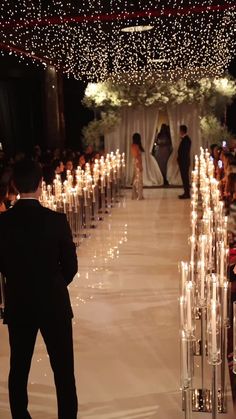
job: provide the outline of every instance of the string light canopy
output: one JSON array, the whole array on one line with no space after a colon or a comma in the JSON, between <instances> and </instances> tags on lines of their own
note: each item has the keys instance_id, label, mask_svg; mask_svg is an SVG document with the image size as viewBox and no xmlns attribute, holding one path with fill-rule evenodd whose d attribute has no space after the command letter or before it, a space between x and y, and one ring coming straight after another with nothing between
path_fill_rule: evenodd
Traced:
<instances>
[{"instance_id":1,"label":"string light canopy","mask_svg":"<svg viewBox=\"0 0 236 419\"><path fill-rule=\"evenodd\" d=\"M0 48L2 53L16 54L20 60L28 60L45 65L51 64L69 76L94 82L110 79L121 81L142 83L144 78L149 80L166 77L168 79L179 78L192 79L207 76L221 76L227 68L234 54L236 27L236 7L235 0L222 1L212 0L113 0L71 0L67 1L55 0L2 0L0 6Z\"/></svg>"}]
</instances>

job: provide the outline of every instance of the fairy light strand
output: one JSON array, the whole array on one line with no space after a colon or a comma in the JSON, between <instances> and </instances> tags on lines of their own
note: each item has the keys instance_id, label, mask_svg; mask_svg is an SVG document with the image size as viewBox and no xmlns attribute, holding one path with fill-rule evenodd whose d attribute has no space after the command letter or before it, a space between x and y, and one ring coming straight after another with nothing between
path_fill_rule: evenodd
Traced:
<instances>
[{"instance_id":1,"label":"fairy light strand","mask_svg":"<svg viewBox=\"0 0 236 419\"><path fill-rule=\"evenodd\" d=\"M45 1L41 0L33 1L21 0L17 2L3 0L0 5L0 42L1 54L8 53L17 55L20 60L28 60L45 65L50 62L59 70L78 79L86 79L90 81L103 81L110 78L117 81L124 80L140 83L145 79L151 80L168 74L172 78L180 77L194 79L205 76L222 76L234 54L236 26L236 6L234 0L230 0L224 3L214 0L207 1L191 0L138 0L134 1L126 0L97 1L85 0L64 2L60 0ZM125 27L137 27L141 25L148 25L153 28L148 31L133 31L126 33L120 30Z\"/></svg>"}]
</instances>

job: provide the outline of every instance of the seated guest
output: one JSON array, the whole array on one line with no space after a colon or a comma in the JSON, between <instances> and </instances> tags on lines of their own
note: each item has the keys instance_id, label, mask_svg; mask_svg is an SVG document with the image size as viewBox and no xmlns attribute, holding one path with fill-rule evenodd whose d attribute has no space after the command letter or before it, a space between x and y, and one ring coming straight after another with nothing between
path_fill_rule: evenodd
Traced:
<instances>
[{"instance_id":1,"label":"seated guest","mask_svg":"<svg viewBox=\"0 0 236 419\"><path fill-rule=\"evenodd\" d=\"M11 179L8 188L7 195L6 197L5 204L7 208L8 209L14 205L17 199L18 193L14 186L14 185Z\"/></svg>"},{"instance_id":2,"label":"seated guest","mask_svg":"<svg viewBox=\"0 0 236 419\"><path fill-rule=\"evenodd\" d=\"M96 159L99 160L103 154L100 152L96 152L94 156L94 162Z\"/></svg>"},{"instance_id":3,"label":"seated guest","mask_svg":"<svg viewBox=\"0 0 236 419\"><path fill-rule=\"evenodd\" d=\"M72 176L74 175L74 172L73 163L72 159L68 158L65 161L64 166L64 170L62 174L61 172L61 179L64 183L65 180L67 180L68 173L69 171Z\"/></svg>"},{"instance_id":4,"label":"seated guest","mask_svg":"<svg viewBox=\"0 0 236 419\"><path fill-rule=\"evenodd\" d=\"M86 163L90 163L93 162L94 156L95 155L93 146L91 144L89 145L88 145L85 151L84 155L85 161Z\"/></svg>"},{"instance_id":5,"label":"seated guest","mask_svg":"<svg viewBox=\"0 0 236 419\"><path fill-rule=\"evenodd\" d=\"M8 189L8 185L10 181L11 172L10 171L8 168L4 168L1 173L0 180L0 213L3 212L4 212L8 209L7 202Z\"/></svg>"},{"instance_id":6,"label":"seated guest","mask_svg":"<svg viewBox=\"0 0 236 419\"><path fill-rule=\"evenodd\" d=\"M85 156L83 155L82 154L79 158L79 165L83 171L85 169L86 159L85 161Z\"/></svg>"},{"instance_id":7,"label":"seated guest","mask_svg":"<svg viewBox=\"0 0 236 419\"><path fill-rule=\"evenodd\" d=\"M61 150L58 148L56 148L53 152L53 159L56 160L60 160L61 158Z\"/></svg>"},{"instance_id":8,"label":"seated guest","mask_svg":"<svg viewBox=\"0 0 236 419\"><path fill-rule=\"evenodd\" d=\"M229 242L230 246L229 257L229 277L231 284L231 308L235 300L236 302L236 173L230 173L228 180L228 187L230 192L231 200L228 211L228 222ZM236 406L236 383L235 376L232 371L233 357L233 329L231 326L228 330L228 352L229 372L232 390L232 393L235 406ZM233 321L232 317L230 321Z\"/></svg>"},{"instance_id":9,"label":"seated guest","mask_svg":"<svg viewBox=\"0 0 236 419\"><path fill-rule=\"evenodd\" d=\"M222 176L220 183L220 189L223 200L226 196L227 198L227 187L228 177L232 170L232 165L234 162L234 157L231 153L227 152L221 154L222 164L222 172L221 176Z\"/></svg>"},{"instance_id":10,"label":"seated guest","mask_svg":"<svg viewBox=\"0 0 236 419\"><path fill-rule=\"evenodd\" d=\"M218 169L219 153L219 148L217 144L213 144L210 146L210 150L211 156L212 157L215 171L215 175L216 177L217 167Z\"/></svg>"},{"instance_id":11,"label":"seated guest","mask_svg":"<svg viewBox=\"0 0 236 419\"><path fill-rule=\"evenodd\" d=\"M4 169L7 165L7 158L5 154L1 149L0 151L0 171L4 170Z\"/></svg>"},{"instance_id":12,"label":"seated guest","mask_svg":"<svg viewBox=\"0 0 236 419\"><path fill-rule=\"evenodd\" d=\"M51 164L51 165L47 174L47 181L45 178L45 182L48 184L52 184L57 174L61 176L61 180L64 181L66 178L66 176L64 172L64 166L63 162L59 159L54 159Z\"/></svg>"},{"instance_id":13,"label":"seated guest","mask_svg":"<svg viewBox=\"0 0 236 419\"><path fill-rule=\"evenodd\" d=\"M217 158L218 154L218 145L216 144L211 144L210 147L210 153L212 158Z\"/></svg>"},{"instance_id":14,"label":"seated guest","mask_svg":"<svg viewBox=\"0 0 236 419\"><path fill-rule=\"evenodd\" d=\"M1 183L4 183L6 186L6 190L7 190L4 201L6 208L8 209L14 204L17 199L18 192L17 191L14 186L12 179L13 171L12 172L12 167L8 166L9 167L6 167L2 175L1 179Z\"/></svg>"},{"instance_id":15,"label":"seated guest","mask_svg":"<svg viewBox=\"0 0 236 419\"><path fill-rule=\"evenodd\" d=\"M42 153L41 149L39 145L35 145L33 151L33 160L39 162L41 161Z\"/></svg>"},{"instance_id":16,"label":"seated guest","mask_svg":"<svg viewBox=\"0 0 236 419\"><path fill-rule=\"evenodd\" d=\"M1 196L0 199L0 213L2 213L6 211L7 209L4 202L2 201L1 200Z\"/></svg>"},{"instance_id":17,"label":"seated guest","mask_svg":"<svg viewBox=\"0 0 236 419\"><path fill-rule=\"evenodd\" d=\"M23 152L17 152L14 157L14 162L20 161L21 160L25 158L25 153Z\"/></svg>"},{"instance_id":18,"label":"seated guest","mask_svg":"<svg viewBox=\"0 0 236 419\"><path fill-rule=\"evenodd\" d=\"M44 154L41 161L42 162L43 180L47 183L45 184L50 184L53 177L54 176L52 166L52 155L50 151L49 150L44 153Z\"/></svg>"},{"instance_id":19,"label":"seated guest","mask_svg":"<svg viewBox=\"0 0 236 419\"><path fill-rule=\"evenodd\" d=\"M68 158L68 159L65 160L65 166L64 166L66 173L67 171L68 170L72 173L74 168L73 166L73 162L72 160Z\"/></svg>"},{"instance_id":20,"label":"seated guest","mask_svg":"<svg viewBox=\"0 0 236 419\"><path fill-rule=\"evenodd\" d=\"M228 189L229 195L227 204L228 204L227 214L228 216L228 229L229 237L230 251L229 255L230 267L230 280L234 282L236 281L235 269L236 261L236 173L231 173L230 175L229 173L228 184Z\"/></svg>"},{"instance_id":21,"label":"seated guest","mask_svg":"<svg viewBox=\"0 0 236 419\"><path fill-rule=\"evenodd\" d=\"M7 193L7 186L5 185L0 185L0 213L2 213L6 211L7 209L5 202L6 197Z\"/></svg>"},{"instance_id":22,"label":"seated guest","mask_svg":"<svg viewBox=\"0 0 236 419\"><path fill-rule=\"evenodd\" d=\"M52 166L54 171L55 176L57 174L62 174L64 170L64 166L63 161L60 160L60 159L57 159L53 160Z\"/></svg>"},{"instance_id":23,"label":"seated guest","mask_svg":"<svg viewBox=\"0 0 236 419\"><path fill-rule=\"evenodd\" d=\"M215 175L217 180L220 181L222 178L224 174L223 161L222 162L223 153L224 153L221 147L219 147L218 150L218 155L217 166L215 168Z\"/></svg>"},{"instance_id":24,"label":"seated guest","mask_svg":"<svg viewBox=\"0 0 236 419\"><path fill-rule=\"evenodd\" d=\"M226 204L227 202L226 209L228 209L228 213L232 213L230 212L234 211L234 206L236 211L236 173L233 173L233 172L228 175L227 184L227 199Z\"/></svg>"}]
</instances>

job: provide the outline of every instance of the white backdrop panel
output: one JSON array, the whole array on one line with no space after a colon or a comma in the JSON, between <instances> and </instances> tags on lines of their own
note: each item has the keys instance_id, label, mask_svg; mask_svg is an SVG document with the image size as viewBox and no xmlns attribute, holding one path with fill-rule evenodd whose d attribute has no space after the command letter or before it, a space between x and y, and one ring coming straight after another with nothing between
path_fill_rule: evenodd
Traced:
<instances>
[{"instance_id":1,"label":"white backdrop panel","mask_svg":"<svg viewBox=\"0 0 236 419\"><path fill-rule=\"evenodd\" d=\"M143 170L144 186L158 186L163 184L163 178L155 158L151 153L152 152L158 121L158 109L156 106L146 107L131 107L123 108L121 112L121 120L114 130L105 136L105 148L107 152L114 151L119 148L120 152L125 152L126 156L126 178L127 184L131 184L133 171L132 158L130 148L132 141L132 137L135 132L141 133L142 143L145 150L143 154ZM193 163L194 155L199 153L199 148L202 144L200 132L200 114L198 105L194 104L167 105L173 150L168 162L167 173L167 179L171 185L181 185L181 180L177 160L177 153L180 141L179 134L179 127L182 123L188 126L189 135L192 141L191 154L191 162Z\"/></svg>"},{"instance_id":2,"label":"white backdrop panel","mask_svg":"<svg viewBox=\"0 0 236 419\"><path fill-rule=\"evenodd\" d=\"M145 150L143 154L143 178L145 186L155 186L163 184L163 178L155 158L151 153L153 148L158 120L158 109L156 106L148 107L138 107L129 107L122 109L121 116L121 121L113 131L105 136L105 148L107 152L114 151L119 148L121 152L126 152L126 178L127 184L131 184L133 172L132 158L130 150L133 134L136 132L140 133L142 139L142 143Z\"/></svg>"}]
</instances>

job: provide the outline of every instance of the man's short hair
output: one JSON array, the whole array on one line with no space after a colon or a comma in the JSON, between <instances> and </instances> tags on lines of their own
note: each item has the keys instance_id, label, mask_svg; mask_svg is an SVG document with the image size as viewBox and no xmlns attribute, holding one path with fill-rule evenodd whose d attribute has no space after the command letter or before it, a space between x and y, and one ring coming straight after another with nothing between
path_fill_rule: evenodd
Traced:
<instances>
[{"instance_id":1,"label":"man's short hair","mask_svg":"<svg viewBox=\"0 0 236 419\"><path fill-rule=\"evenodd\" d=\"M186 134L188 130L186 125L180 125L180 131L185 134Z\"/></svg>"},{"instance_id":2,"label":"man's short hair","mask_svg":"<svg viewBox=\"0 0 236 419\"><path fill-rule=\"evenodd\" d=\"M52 163L52 167L54 171L57 169L58 166L59 168L62 162L62 160L58 159L54 159Z\"/></svg>"},{"instance_id":3,"label":"man's short hair","mask_svg":"<svg viewBox=\"0 0 236 419\"><path fill-rule=\"evenodd\" d=\"M28 193L36 191L42 179L42 170L39 164L29 159L23 159L15 163L13 170L13 181L14 185L19 193Z\"/></svg>"}]
</instances>

